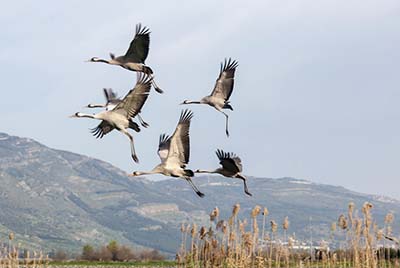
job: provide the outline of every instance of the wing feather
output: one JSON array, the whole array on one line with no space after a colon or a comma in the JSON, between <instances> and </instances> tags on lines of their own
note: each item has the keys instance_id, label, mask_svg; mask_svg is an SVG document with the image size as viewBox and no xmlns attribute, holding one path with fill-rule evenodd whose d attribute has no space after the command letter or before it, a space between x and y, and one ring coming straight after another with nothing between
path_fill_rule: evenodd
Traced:
<instances>
[{"instance_id":1,"label":"wing feather","mask_svg":"<svg viewBox=\"0 0 400 268\"><path fill-rule=\"evenodd\" d=\"M189 161L190 153L190 142L189 133L190 125L193 114L190 110L183 110L181 113L180 119L174 133L169 140L169 145L168 156L166 160L170 165L178 165L183 169Z\"/></svg>"},{"instance_id":2,"label":"wing feather","mask_svg":"<svg viewBox=\"0 0 400 268\"><path fill-rule=\"evenodd\" d=\"M216 152L216 154L220 161L220 163L224 169L235 173L242 172L242 166L241 159L233 153L229 153L225 152L222 150L218 149Z\"/></svg>"},{"instance_id":3,"label":"wing feather","mask_svg":"<svg viewBox=\"0 0 400 268\"><path fill-rule=\"evenodd\" d=\"M106 121L103 120L96 128L91 129L91 133L97 138L101 138L105 135L112 131L114 128L113 126Z\"/></svg>"},{"instance_id":4,"label":"wing feather","mask_svg":"<svg viewBox=\"0 0 400 268\"><path fill-rule=\"evenodd\" d=\"M235 60L231 60L231 58L227 59L229 60L225 59L224 63L221 63L220 72L218 79L216 81L215 86L211 94L211 96L212 96L224 99L226 102L229 99L232 93L234 85L234 81L235 71L239 63Z\"/></svg>"},{"instance_id":5,"label":"wing feather","mask_svg":"<svg viewBox=\"0 0 400 268\"><path fill-rule=\"evenodd\" d=\"M144 63L148 55L149 50L150 38L150 31L146 26L142 27L140 23L136 25L136 30L134 39L132 40L128 49L124 57L128 59L133 62L142 63Z\"/></svg>"},{"instance_id":6,"label":"wing feather","mask_svg":"<svg viewBox=\"0 0 400 268\"><path fill-rule=\"evenodd\" d=\"M152 78L151 76L142 73L138 73L138 79L136 84L134 88L128 92L128 94L122 99L120 103L118 103L112 111L116 111L128 117L126 118L131 118L135 117L139 113L140 113L142 108L148 97L151 88Z\"/></svg>"},{"instance_id":7,"label":"wing feather","mask_svg":"<svg viewBox=\"0 0 400 268\"><path fill-rule=\"evenodd\" d=\"M117 99L117 94L110 88L103 88L103 90L107 103L108 105L108 103Z\"/></svg>"},{"instance_id":8,"label":"wing feather","mask_svg":"<svg viewBox=\"0 0 400 268\"><path fill-rule=\"evenodd\" d=\"M108 111L114 109L116 105L120 103L121 101L122 100L118 98L116 92L115 92L110 88L103 88L103 90L106 100L106 110Z\"/></svg>"},{"instance_id":9,"label":"wing feather","mask_svg":"<svg viewBox=\"0 0 400 268\"><path fill-rule=\"evenodd\" d=\"M165 134L161 134L159 139L159 143L158 154L161 160L161 162L163 162L167 159L169 150L170 142L170 138L169 136Z\"/></svg>"}]
</instances>

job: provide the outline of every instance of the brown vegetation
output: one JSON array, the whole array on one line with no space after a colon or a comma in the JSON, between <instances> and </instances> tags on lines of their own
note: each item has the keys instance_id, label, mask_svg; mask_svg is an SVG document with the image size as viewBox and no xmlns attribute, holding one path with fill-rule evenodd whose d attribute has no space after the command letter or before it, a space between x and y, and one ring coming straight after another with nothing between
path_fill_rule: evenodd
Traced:
<instances>
[{"instance_id":1,"label":"brown vegetation","mask_svg":"<svg viewBox=\"0 0 400 268\"><path fill-rule=\"evenodd\" d=\"M85 245L82 250L82 253L80 257L82 260L95 261L117 261L121 262L134 261L138 261L163 260L166 258L156 250L145 250L135 251L128 246L120 245L115 241L111 241L108 245L95 249L92 245Z\"/></svg>"},{"instance_id":2,"label":"brown vegetation","mask_svg":"<svg viewBox=\"0 0 400 268\"><path fill-rule=\"evenodd\" d=\"M182 234L182 244L176 257L179 267L247 267L325 267L329 268L340 267L363 268L400 267L400 251L398 241L392 234L391 226L394 216L390 212L385 218L385 224L384 228L379 228L371 216L372 204L367 202L361 207L361 214L356 213L356 208L353 202L349 204L347 214L340 215L337 222L332 223L330 233L330 241L321 241L319 246L301 246L294 236L286 236L290 226L289 217L284 217L281 231L277 222L271 218L269 229L266 223L269 216L268 209L257 206L250 212L250 220L237 218L241 205L236 204L228 220L219 220L219 211L216 207L210 215L210 227L201 226L199 232L196 225L182 224L181 230ZM334 251L330 249L329 244L339 245ZM261 231L259 230L258 221L262 222ZM186 239L190 233L189 244ZM392 241L389 249L388 240ZM340 236L345 238L340 240Z\"/></svg>"}]
</instances>

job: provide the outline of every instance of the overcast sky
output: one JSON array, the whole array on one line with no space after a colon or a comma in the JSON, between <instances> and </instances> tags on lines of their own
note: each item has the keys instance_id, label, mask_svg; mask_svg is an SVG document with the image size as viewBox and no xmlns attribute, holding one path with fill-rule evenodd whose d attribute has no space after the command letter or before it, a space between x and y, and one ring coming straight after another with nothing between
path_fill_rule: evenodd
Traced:
<instances>
[{"instance_id":1,"label":"overcast sky","mask_svg":"<svg viewBox=\"0 0 400 268\"><path fill-rule=\"evenodd\" d=\"M220 62L227 56L239 61L234 91L231 100L234 111L230 113L230 138L225 137L223 116L208 106L191 106L195 116L191 128L191 168L213 168L219 166L214 150L220 148L237 153L242 158L245 174L266 177L280 177L289 176L324 183L344 186L357 191L400 197L400 2L355 0L349 1L192 1L75 1L10 1L3 4L0 11L1 37L0 47L1 73L1 131L14 135L31 137L51 147L67 150L105 160L127 171L152 169L159 161L156 151L159 133L173 133L182 107L177 104L186 99L198 99L210 93L218 76ZM130 157L128 139L119 132L112 133L97 141L88 131L99 123L89 119L71 119L66 116L78 111L92 112L81 108L90 102L103 102L102 87L113 87L122 97L135 83L136 75L119 67L83 62L93 56L108 57L108 53L124 54L134 34L135 26L139 21L151 29L150 51L147 62L155 72L158 83L166 92L161 96L153 91L143 110L143 118L152 126L139 133L133 133L140 164L134 164Z\"/></svg>"}]
</instances>

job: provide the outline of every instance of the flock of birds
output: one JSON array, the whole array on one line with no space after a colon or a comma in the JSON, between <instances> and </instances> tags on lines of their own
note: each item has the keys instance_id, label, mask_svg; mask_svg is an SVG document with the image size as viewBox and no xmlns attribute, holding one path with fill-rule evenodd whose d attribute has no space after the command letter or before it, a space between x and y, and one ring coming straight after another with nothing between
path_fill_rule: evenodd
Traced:
<instances>
[{"instance_id":1,"label":"flock of birds","mask_svg":"<svg viewBox=\"0 0 400 268\"><path fill-rule=\"evenodd\" d=\"M115 129L126 135L130 139L131 155L135 162L139 162L135 149L134 140L128 129L140 132L140 126L132 120L136 118L143 127L147 128L149 124L143 120L140 114L152 87L159 93L163 93L162 89L155 83L153 70L144 63L149 53L150 35L149 29L137 24L135 35L125 55L117 57L110 52L110 61L96 57L91 58L88 62L100 62L121 67L130 71L137 72L137 81L135 87L121 100L112 89L104 89L106 104L88 104L86 108L106 108L97 114L89 114L78 112L70 117L97 119L101 121L99 125L91 131L96 138L101 138ZM245 193L251 196L246 183L246 178L241 174L242 170L241 158L232 153L228 153L218 149L216 153L222 167L212 170L199 170L193 171L185 167L189 163L190 149L189 128L194 113L187 109L182 111L174 133L170 136L164 134L160 135L158 150L161 163L150 171L146 172L135 171L129 176L139 176L149 174L162 174L166 176L179 177L185 179L191 186L198 196L202 197L205 195L196 187L191 178L197 173L216 173L224 176L243 180ZM198 101L185 100L180 104L207 104L223 114L226 118L225 125L226 136L229 136L228 125L228 115L222 110L227 109L233 110L229 100L233 90L235 71L238 65L236 60L226 59L221 65L219 76L216 81L215 86L211 94Z\"/></svg>"}]
</instances>

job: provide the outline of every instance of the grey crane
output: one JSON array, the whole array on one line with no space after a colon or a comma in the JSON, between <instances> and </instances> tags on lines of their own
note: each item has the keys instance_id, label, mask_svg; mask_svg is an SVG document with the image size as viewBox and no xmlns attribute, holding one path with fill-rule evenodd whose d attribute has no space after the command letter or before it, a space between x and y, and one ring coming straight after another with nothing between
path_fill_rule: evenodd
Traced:
<instances>
[{"instance_id":1,"label":"grey crane","mask_svg":"<svg viewBox=\"0 0 400 268\"><path fill-rule=\"evenodd\" d=\"M214 88L212 92L209 96L204 97L199 101L185 100L180 104L206 104L214 108L218 111L225 115L226 119L226 135L229 136L228 125L228 115L222 109L227 109L234 110L230 104L229 99L232 93L234 85L234 81L235 71L238 65L238 61L229 59L225 59L224 63L221 63L220 72L218 79L216 81Z\"/></svg>"},{"instance_id":2,"label":"grey crane","mask_svg":"<svg viewBox=\"0 0 400 268\"><path fill-rule=\"evenodd\" d=\"M104 108L108 111L109 110L111 110L122 101L120 98L118 98L116 93L110 88L103 88L103 92L106 100L106 103L104 104L93 104L91 103L84 107L87 108ZM149 127L149 124L143 120L139 112L137 115L138 119L142 126L146 128Z\"/></svg>"},{"instance_id":3,"label":"grey crane","mask_svg":"<svg viewBox=\"0 0 400 268\"><path fill-rule=\"evenodd\" d=\"M134 122L132 120L141 110L148 97L151 88L152 78L151 76L139 73L137 82L134 88L128 92L128 93L113 109L100 112L96 114L87 114L78 112L71 116L72 117L97 119L102 121L98 126L91 131L96 138L101 138L113 130L116 129L126 135L130 139L131 153L132 158L135 162L139 161L135 151L133 138L128 131L128 127L140 133L140 127Z\"/></svg>"},{"instance_id":4,"label":"grey crane","mask_svg":"<svg viewBox=\"0 0 400 268\"><path fill-rule=\"evenodd\" d=\"M150 38L150 31L147 27L143 27L139 22L136 27L135 35L127 51L124 55L116 57L113 53L110 53L110 60L107 60L96 57L93 57L87 61L92 62L100 62L112 65L117 65L121 67L131 71L140 72L153 76L153 70L144 63L148 55L149 50ZM157 85L153 78L152 83L155 89L159 93L164 93Z\"/></svg>"},{"instance_id":5,"label":"grey crane","mask_svg":"<svg viewBox=\"0 0 400 268\"><path fill-rule=\"evenodd\" d=\"M248 189L246 181L246 177L245 177L241 174L242 170L242 166L241 159L233 153L227 153L222 150L218 149L216 152L216 154L220 161L221 167L211 171L203 170L196 170L195 173L215 173L220 174L226 177L237 178L243 180L244 186L244 191L247 195L252 196Z\"/></svg>"},{"instance_id":6,"label":"grey crane","mask_svg":"<svg viewBox=\"0 0 400 268\"><path fill-rule=\"evenodd\" d=\"M203 197L204 195L194 184L191 179L194 175L194 171L185 168L189 161L190 151L190 144L189 131L191 120L194 114L189 110L183 110L176 128L172 136L169 136L165 134L160 135L158 152L161 162L152 170L147 172L139 171L135 171L128 176L138 176L152 174L162 174L166 176L179 177L185 179L191 186L198 196Z\"/></svg>"}]
</instances>

